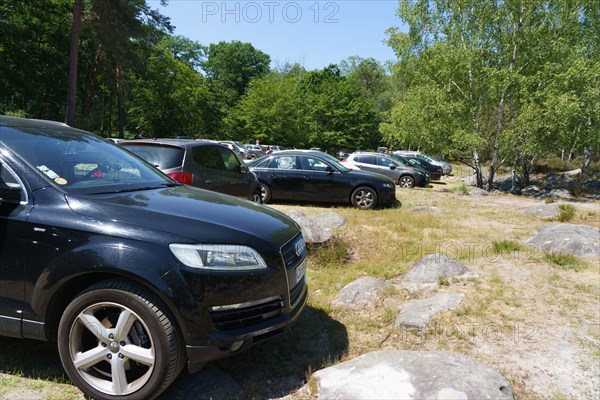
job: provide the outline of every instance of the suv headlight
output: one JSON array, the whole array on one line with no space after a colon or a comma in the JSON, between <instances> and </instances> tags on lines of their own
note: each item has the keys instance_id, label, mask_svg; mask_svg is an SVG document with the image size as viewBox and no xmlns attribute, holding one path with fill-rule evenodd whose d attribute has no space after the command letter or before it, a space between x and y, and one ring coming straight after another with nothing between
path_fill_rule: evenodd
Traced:
<instances>
[{"instance_id":1,"label":"suv headlight","mask_svg":"<svg viewBox=\"0 0 600 400\"><path fill-rule=\"evenodd\" d=\"M249 247L240 245L212 244L170 244L169 248L178 260L187 266L192 268L227 271L236 270L255 270L268 268L266 263L257 251Z\"/></svg>"},{"instance_id":2,"label":"suv headlight","mask_svg":"<svg viewBox=\"0 0 600 400\"><path fill-rule=\"evenodd\" d=\"M382 183L382 186L385 188L394 188L394 184L389 183L385 182L386 183Z\"/></svg>"}]
</instances>

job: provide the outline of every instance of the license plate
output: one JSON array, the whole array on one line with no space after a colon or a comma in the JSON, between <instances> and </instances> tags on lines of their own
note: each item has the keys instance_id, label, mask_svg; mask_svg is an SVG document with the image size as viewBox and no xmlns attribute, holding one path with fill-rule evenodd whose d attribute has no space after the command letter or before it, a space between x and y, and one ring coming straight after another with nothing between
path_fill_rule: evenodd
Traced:
<instances>
[{"instance_id":1,"label":"license plate","mask_svg":"<svg viewBox=\"0 0 600 400\"><path fill-rule=\"evenodd\" d=\"M306 272L307 264L306 260L305 260L297 267L296 267L294 275L294 285L295 285L300 282L303 278Z\"/></svg>"}]
</instances>

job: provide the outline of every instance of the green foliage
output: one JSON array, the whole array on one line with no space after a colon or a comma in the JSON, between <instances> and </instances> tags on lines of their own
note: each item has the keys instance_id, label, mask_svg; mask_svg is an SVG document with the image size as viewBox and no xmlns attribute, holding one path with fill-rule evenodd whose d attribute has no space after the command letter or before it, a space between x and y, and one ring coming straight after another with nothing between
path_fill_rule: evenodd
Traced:
<instances>
[{"instance_id":1,"label":"green foliage","mask_svg":"<svg viewBox=\"0 0 600 400\"><path fill-rule=\"evenodd\" d=\"M310 246L310 253L311 267L318 268L340 268L347 262L349 255L349 246L344 240L337 237L334 237L324 244L314 245Z\"/></svg>"},{"instance_id":2,"label":"green foliage","mask_svg":"<svg viewBox=\"0 0 600 400\"><path fill-rule=\"evenodd\" d=\"M567 222L571 221L574 217L575 213L575 208L573 205L567 204L563 204L559 205L560 212L557 218L558 222Z\"/></svg>"},{"instance_id":3,"label":"green foliage","mask_svg":"<svg viewBox=\"0 0 600 400\"><path fill-rule=\"evenodd\" d=\"M492 245L492 251L496 254L503 254L510 253L519 252L524 250L524 246L520 243L514 241L505 240L501 241L494 241Z\"/></svg>"},{"instance_id":4,"label":"green foliage","mask_svg":"<svg viewBox=\"0 0 600 400\"><path fill-rule=\"evenodd\" d=\"M600 146L600 106L600 74L598 58L598 39L587 33L589 29L599 29L599 15L591 3L582 1L536 0L525 2L504 1L492 4L484 0L415 0L401 0L397 15L410 27L408 33L390 28L388 42L399 58L393 72L406 83L406 90L400 93L379 129L389 146L418 148L435 154L442 153L464 159L474 150L490 163L490 177L506 158L526 162L546 152L569 148L581 150L585 147L598 150Z\"/></svg>"},{"instance_id":5,"label":"green foliage","mask_svg":"<svg viewBox=\"0 0 600 400\"><path fill-rule=\"evenodd\" d=\"M550 263L560 267L566 270L573 270L579 272L587 268L586 264L575 257L571 255L567 254L555 253L547 253L545 256L546 261Z\"/></svg>"}]
</instances>

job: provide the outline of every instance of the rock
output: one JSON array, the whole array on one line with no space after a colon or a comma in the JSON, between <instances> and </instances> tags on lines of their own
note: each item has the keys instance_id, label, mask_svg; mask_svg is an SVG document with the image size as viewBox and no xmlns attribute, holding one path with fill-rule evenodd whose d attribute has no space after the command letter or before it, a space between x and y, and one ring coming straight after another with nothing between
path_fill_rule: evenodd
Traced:
<instances>
[{"instance_id":1,"label":"rock","mask_svg":"<svg viewBox=\"0 0 600 400\"><path fill-rule=\"evenodd\" d=\"M559 204L555 203L549 204L542 204L527 208L522 212L527 215L533 215L542 218L553 218L557 217L560 213L560 209Z\"/></svg>"},{"instance_id":2,"label":"rock","mask_svg":"<svg viewBox=\"0 0 600 400\"><path fill-rule=\"evenodd\" d=\"M345 218L333 212L324 212L314 216L313 219L315 220L322 226L327 230L333 230L338 229L344 226L346 222Z\"/></svg>"},{"instance_id":3,"label":"rock","mask_svg":"<svg viewBox=\"0 0 600 400\"><path fill-rule=\"evenodd\" d=\"M351 308L373 307L375 304L381 297L379 293L381 289L393 286L380 279L372 277L361 277L348 284L342 289L340 293L331 303L335 305Z\"/></svg>"},{"instance_id":4,"label":"rock","mask_svg":"<svg viewBox=\"0 0 600 400\"><path fill-rule=\"evenodd\" d=\"M160 397L162 399L186 399L233 398L238 394L241 389L240 385L230 376L218 368L210 364L195 374L181 374Z\"/></svg>"},{"instance_id":5,"label":"rock","mask_svg":"<svg viewBox=\"0 0 600 400\"><path fill-rule=\"evenodd\" d=\"M600 257L600 230L596 228L586 225L568 224L551 224L546 225L539 229L537 234L525 241L525 245L551 253L562 253L585 257Z\"/></svg>"},{"instance_id":6,"label":"rock","mask_svg":"<svg viewBox=\"0 0 600 400\"><path fill-rule=\"evenodd\" d=\"M406 274L403 279L403 283L408 284L431 284L438 287L440 279L449 279L471 274L471 271L464 266L458 261L439 253L426 255L416 262Z\"/></svg>"},{"instance_id":7,"label":"rock","mask_svg":"<svg viewBox=\"0 0 600 400\"><path fill-rule=\"evenodd\" d=\"M564 175L569 176L573 176L580 175L581 173L581 168L580 168L564 172Z\"/></svg>"},{"instance_id":8,"label":"rock","mask_svg":"<svg viewBox=\"0 0 600 400\"><path fill-rule=\"evenodd\" d=\"M303 212L296 210L289 210L286 214L299 224L302 230L304 237L306 243L323 243L329 240L332 236L331 230L337 229L341 227L345 224L345 219L333 212L326 212L313 216L308 216Z\"/></svg>"},{"instance_id":9,"label":"rock","mask_svg":"<svg viewBox=\"0 0 600 400\"><path fill-rule=\"evenodd\" d=\"M395 321L395 325L402 328L415 329L421 331L425 329L432 318L438 313L458 307L465 294L459 294L441 293L431 297L410 302L405 305Z\"/></svg>"},{"instance_id":10,"label":"rock","mask_svg":"<svg viewBox=\"0 0 600 400\"><path fill-rule=\"evenodd\" d=\"M450 399L468 399L473 400L486 399L505 400L516 399L508 381L495 371L476 361L458 353L443 351L421 351L387 350L368 353L357 358L317 371L313 375L317 388L317 400L340 399Z\"/></svg>"},{"instance_id":11,"label":"rock","mask_svg":"<svg viewBox=\"0 0 600 400\"><path fill-rule=\"evenodd\" d=\"M439 207L433 206L417 206L409 209L411 211L416 212L420 212L427 211L436 212L440 210Z\"/></svg>"},{"instance_id":12,"label":"rock","mask_svg":"<svg viewBox=\"0 0 600 400\"><path fill-rule=\"evenodd\" d=\"M483 189L475 187L469 187L468 189L469 195L474 196L488 196L490 193L487 191Z\"/></svg>"},{"instance_id":13,"label":"rock","mask_svg":"<svg viewBox=\"0 0 600 400\"><path fill-rule=\"evenodd\" d=\"M540 194L541 190L538 186L534 185L530 185L523 188L522 193L523 195L528 196L537 196Z\"/></svg>"},{"instance_id":14,"label":"rock","mask_svg":"<svg viewBox=\"0 0 600 400\"><path fill-rule=\"evenodd\" d=\"M549 191L547 195L547 197L548 197L560 200L571 200L574 198L573 197L569 191L565 189L554 189L550 191Z\"/></svg>"}]
</instances>

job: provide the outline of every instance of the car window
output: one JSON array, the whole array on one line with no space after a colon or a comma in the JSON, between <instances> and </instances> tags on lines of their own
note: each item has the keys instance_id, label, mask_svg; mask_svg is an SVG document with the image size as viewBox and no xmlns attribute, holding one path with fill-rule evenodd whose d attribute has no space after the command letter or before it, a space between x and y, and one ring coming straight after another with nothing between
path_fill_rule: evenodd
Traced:
<instances>
[{"instance_id":1,"label":"car window","mask_svg":"<svg viewBox=\"0 0 600 400\"><path fill-rule=\"evenodd\" d=\"M321 171L325 172L328 166L328 165L318 158L314 157L307 156L303 156L302 158L301 156L301 161L302 169L304 170Z\"/></svg>"},{"instance_id":2,"label":"car window","mask_svg":"<svg viewBox=\"0 0 600 400\"><path fill-rule=\"evenodd\" d=\"M286 155L274 157L269 165L270 168L289 170L290 169L296 169L296 156Z\"/></svg>"},{"instance_id":3,"label":"car window","mask_svg":"<svg viewBox=\"0 0 600 400\"><path fill-rule=\"evenodd\" d=\"M394 161L390 160L389 158L385 157L378 156L376 159L377 165L381 166L385 166L387 167L391 164L395 164Z\"/></svg>"},{"instance_id":4,"label":"car window","mask_svg":"<svg viewBox=\"0 0 600 400\"><path fill-rule=\"evenodd\" d=\"M193 160L202 166L202 167L217 170L224 171L239 172L241 163L235 153L227 148L219 146L212 146L208 145L206 146L197 146L192 149L192 156Z\"/></svg>"},{"instance_id":5,"label":"car window","mask_svg":"<svg viewBox=\"0 0 600 400\"><path fill-rule=\"evenodd\" d=\"M373 156L367 155L363 155L361 156L357 156L356 158L357 162L369 164L375 164L375 160Z\"/></svg>"},{"instance_id":6,"label":"car window","mask_svg":"<svg viewBox=\"0 0 600 400\"><path fill-rule=\"evenodd\" d=\"M68 128L43 129L31 127L8 128L3 128L0 144L7 147L34 169L47 182L67 192L81 194L108 193L146 189L176 184L161 173L122 148L94 135L84 133Z\"/></svg>"},{"instance_id":7,"label":"car window","mask_svg":"<svg viewBox=\"0 0 600 400\"><path fill-rule=\"evenodd\" d=\"M253 163L249 165L253 168L265 168L269 167L267 165L271 160L265 157L266 158L261 159L257 162L253 162Z\"/></svg>"},{"instance_id":8,"label":"car window","mask_svg":"<svg viewBox=\"0 0 600 400\"><path fill-rule=\"evenodd\" d=\"M3 186L7 184L16 184L22 187L21 194L21 202L27 201L27 197L26 192L23 187L23 185L14 172L5 164L0 162L0 186Z\"/></svg>"},{"instance_id":9,"label":"car window","mask_svg":"<svg viewBox=\"0 0 600 400\"><path fill-rule=\"evenodd\" d=\"M124 147L149 163L160 169L169 169L183 166L184 151L182 148L170 146L146 145L138 144L136 145L125 145Z\"/></svg>"}]
</instances>

